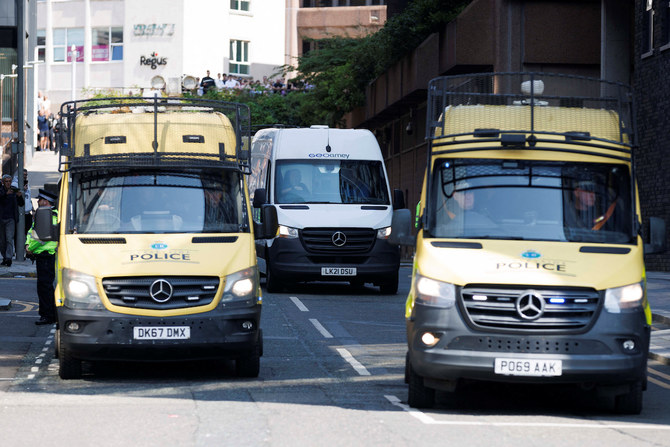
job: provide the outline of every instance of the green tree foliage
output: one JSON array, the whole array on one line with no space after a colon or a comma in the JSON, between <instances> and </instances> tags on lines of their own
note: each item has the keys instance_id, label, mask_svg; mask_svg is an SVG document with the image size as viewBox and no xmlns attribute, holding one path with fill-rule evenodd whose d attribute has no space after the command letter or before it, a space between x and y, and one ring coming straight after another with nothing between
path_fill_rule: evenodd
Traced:
<instances>
[{"instance_id":1,"label":"green tree foliage","mask_svg":"<svg viewBox=\"0 0 670 447\"><path fill-rule=\"evenodd\" d=\"M360 39L338 37L316 41L318 50L309 52L299 58L297 67L285 67L297 71L300 79L304 80L315 86L313 94L318 105L312 109L331 126L340 123L344 114L364 104L366 86L409 52L415 48L432 33L438 31L442 26L455 18L471 0L413 0L402 13L391 18L379 32Z\"/></svg>"},{"instance_id":2,"label":"green tree foliage","mask_svg":"<svg viewBox=\"0 0 670 447\"><path fill-rule=\"evenodd\" d=\"M366 86L422 42L432 33L440 30L445 24L454 19L471 0L412 0L404 11L388 20L381 30L364 38L337 37L315 41L317 49L299 57L296 66L283 66L283 74L298 73L293 81L300 85L312 85L308 90L298 89L285 94L243 90L210 91L204 98L246 103L250 108L252 126L258 127L276 124L307 126L314 124L326 124L333 127L341 124L345 114L364 104Z\"/></svg>"}]
</instances>

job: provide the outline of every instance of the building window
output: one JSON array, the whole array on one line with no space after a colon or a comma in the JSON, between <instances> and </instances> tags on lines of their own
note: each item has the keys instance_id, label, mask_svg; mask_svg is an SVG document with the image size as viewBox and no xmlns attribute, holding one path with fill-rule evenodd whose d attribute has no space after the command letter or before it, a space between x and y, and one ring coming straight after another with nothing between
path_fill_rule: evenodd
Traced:
<instances>
[{"instance_id":1,"label":"building window","mask_svg":"<svg viewBox=\"0 0 670 447\"><path fill-rule=\"evenodd\" d=\"M670 44L670 0L663 1L664 6L662 12L663 16L663 34L662 38L663 38L664 45Z\"/></svg>"},{"instance_id":2,"label":"building window","mask_svg":"<svg viewBox=\"0 0 670 447\"><path fill-rule=\"evenodd\" d=\"M91 43L92 47L92 61L110 61L123 60L123 27L103 27L101 28L92 28L92 39Z\"/></svg>"},{"instance_id":3,"label":"building window","mask_svg":"<svg viewBox=\"0 0 670 447\"><path fill-rule=\"evenodd\" d=\"M36 31L36 60L41 61L45 61L46 45L46 31L43 29L41 29Z\"/></svg>"},{"instance_id":4,"label":"building window","mask_svg":"<svg viewBox=\"0 0 670 447\"><path fill-rule=\"evenodd\" d=\"M74 45L77 53L76 59L78 63L84 61L84 28L55 28L53 31L53 54L54 62L72 62L71 46Z\"/></svg>"},{"instance_id":5,"label":"building window","mask_svg":"<svg viewBox=\"0 0 670 447\"><path fill-rule=\"evenodd\" d=\"M642 31L643 35L642 46L642 55L646 54L653 51L653 33L654 19L653 0L645 0L644 4L645 8L643 12L643 20Z\"/></svg>"},{"instance_id":6,"label":"building window","mask_svg":"<svg viewBox=\"0 0 670 447\"><path fill-rule=\"evenodd\" d=\"M248 12L249 10L249 6L250 0L230 0L230 8L231 10L244 11Z\"/></svg>"},{"instance_id":7,"label":"building window","mask_svg":"<svg viewBox=\"0 0 670 447\"><path fill-rule=\"evenodd\" d=\"M230 53L229 72L234 74L249 75L250 71L249 62L249 42L237 40L230 40Z\"/></svg>"}]
</instances>

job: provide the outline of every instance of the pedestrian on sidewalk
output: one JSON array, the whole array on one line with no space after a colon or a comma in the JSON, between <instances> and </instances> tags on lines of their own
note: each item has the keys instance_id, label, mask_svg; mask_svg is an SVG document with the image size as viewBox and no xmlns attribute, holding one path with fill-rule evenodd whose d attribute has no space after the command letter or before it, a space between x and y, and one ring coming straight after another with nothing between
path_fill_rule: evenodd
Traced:
<instances>
[{"instance_id":1,"label":"pedestrian on sidewalk","mask_svg":"<svg viewBox=\"0 0 670 447\"><path fill-rule=\"evenodd\" d=\"M14 240L16 232L16 224L18 220L18 213L19 207L25 205L23 194L17 187L12 186L12 176L5 173L2 177L2 185L0 188L0 251L3 257L2 265L7 267L11 266L13 257L15 253Z\"/></svg>"},{"instance_id":2,"label":"pedestrian on sidewalk","mask_svg":"<svg viewBox=\"0 0 670 447\"><path fill-rule=\"evenodd\" d=\"M40 240L34 230L34 224L27 236L25 248L28 256L35 259L37 278L37 290L39 302L39 312L40 318L34 323L37 325L53 324L57 321L56 314L54 290L55 274L55 261L57 246L57 241L48 241L44 242ZM38 207L51 207L53 216L54 223L57 223L58 212L53 207L56 202L56 196L41 188L38 197Z\"/></svg>"},{"instance_id":3,"label":"pedestrian on sidewalk","mask_svg":"<svg viewBox=\"0 0 670 447\"><path fill-rule=\"evenodd\" d=\"M24 182L24 186L23 195L25 204L24 209L25 220L24 235L27 235L32 225L32 218L33 204L31 199L31 195L30 188L28 184L28 170L24 168L23 172ZM18 179L17 172L12 180L12 186L18 189Z\"/></svg>"}]
</instances>

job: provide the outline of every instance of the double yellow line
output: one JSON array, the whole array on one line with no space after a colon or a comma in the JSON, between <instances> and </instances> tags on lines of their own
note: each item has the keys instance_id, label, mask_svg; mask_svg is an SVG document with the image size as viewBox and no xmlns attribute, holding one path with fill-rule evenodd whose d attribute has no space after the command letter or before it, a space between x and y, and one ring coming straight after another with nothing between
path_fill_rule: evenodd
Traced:
<instances>
[{"instance_id":1,"label":"double yellow line","mask_svg":"<svg viewBox=\"0 0 670 447\"><path fill-rule=\"evenodd\" d=\"M663 373L652 368L648 367L647 369L649 374L647 378L649 382L653 383L661 387L666 389L670 389L670 375Z\"/></svg>"}]
</instances>

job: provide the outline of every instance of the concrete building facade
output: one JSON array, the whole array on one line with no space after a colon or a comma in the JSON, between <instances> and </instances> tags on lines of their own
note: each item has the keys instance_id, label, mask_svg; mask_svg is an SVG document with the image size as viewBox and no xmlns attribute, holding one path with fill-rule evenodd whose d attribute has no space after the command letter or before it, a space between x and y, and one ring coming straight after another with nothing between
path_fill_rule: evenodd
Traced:
<instances>
[{"instance_id":1,"label":"concrete building facade","mask_svg":"<svg viewBox=\"0 0 670 447\"><path fill-rule=\"evenodd\" d=\"M258 79L272 75L285 61L285 3L277 0L141 0L42 0L37 3L37 39L34 58L44 61L37 71L39 89L49 93L54 104L72 99L72 45L75 50L74 95L80 99L93 90L134 90L150 88L152 77L161 76L167 83L184 75L203 77L208 69L214 77L220 72Z\"/></svg>"},{"instance_id":2,"label":"concrete building facade","mask_svg":"<svg viewBox=\"0 0 670 447\"><path fill-rule=\"evenodd\" d=\"M663 218L670 229L670 132L670 87L667 82L670 77L670 5L669 1L651 0L636 0L634 13L635 27L634 52L634 93L637 106L637 117L639 141L639 150L635 156L643 217L655 216ZM670 271L670 253L647 255L645 260L648 270ZM670 248L670 231L666 242Z\"/></svg>"}]
</instances>

